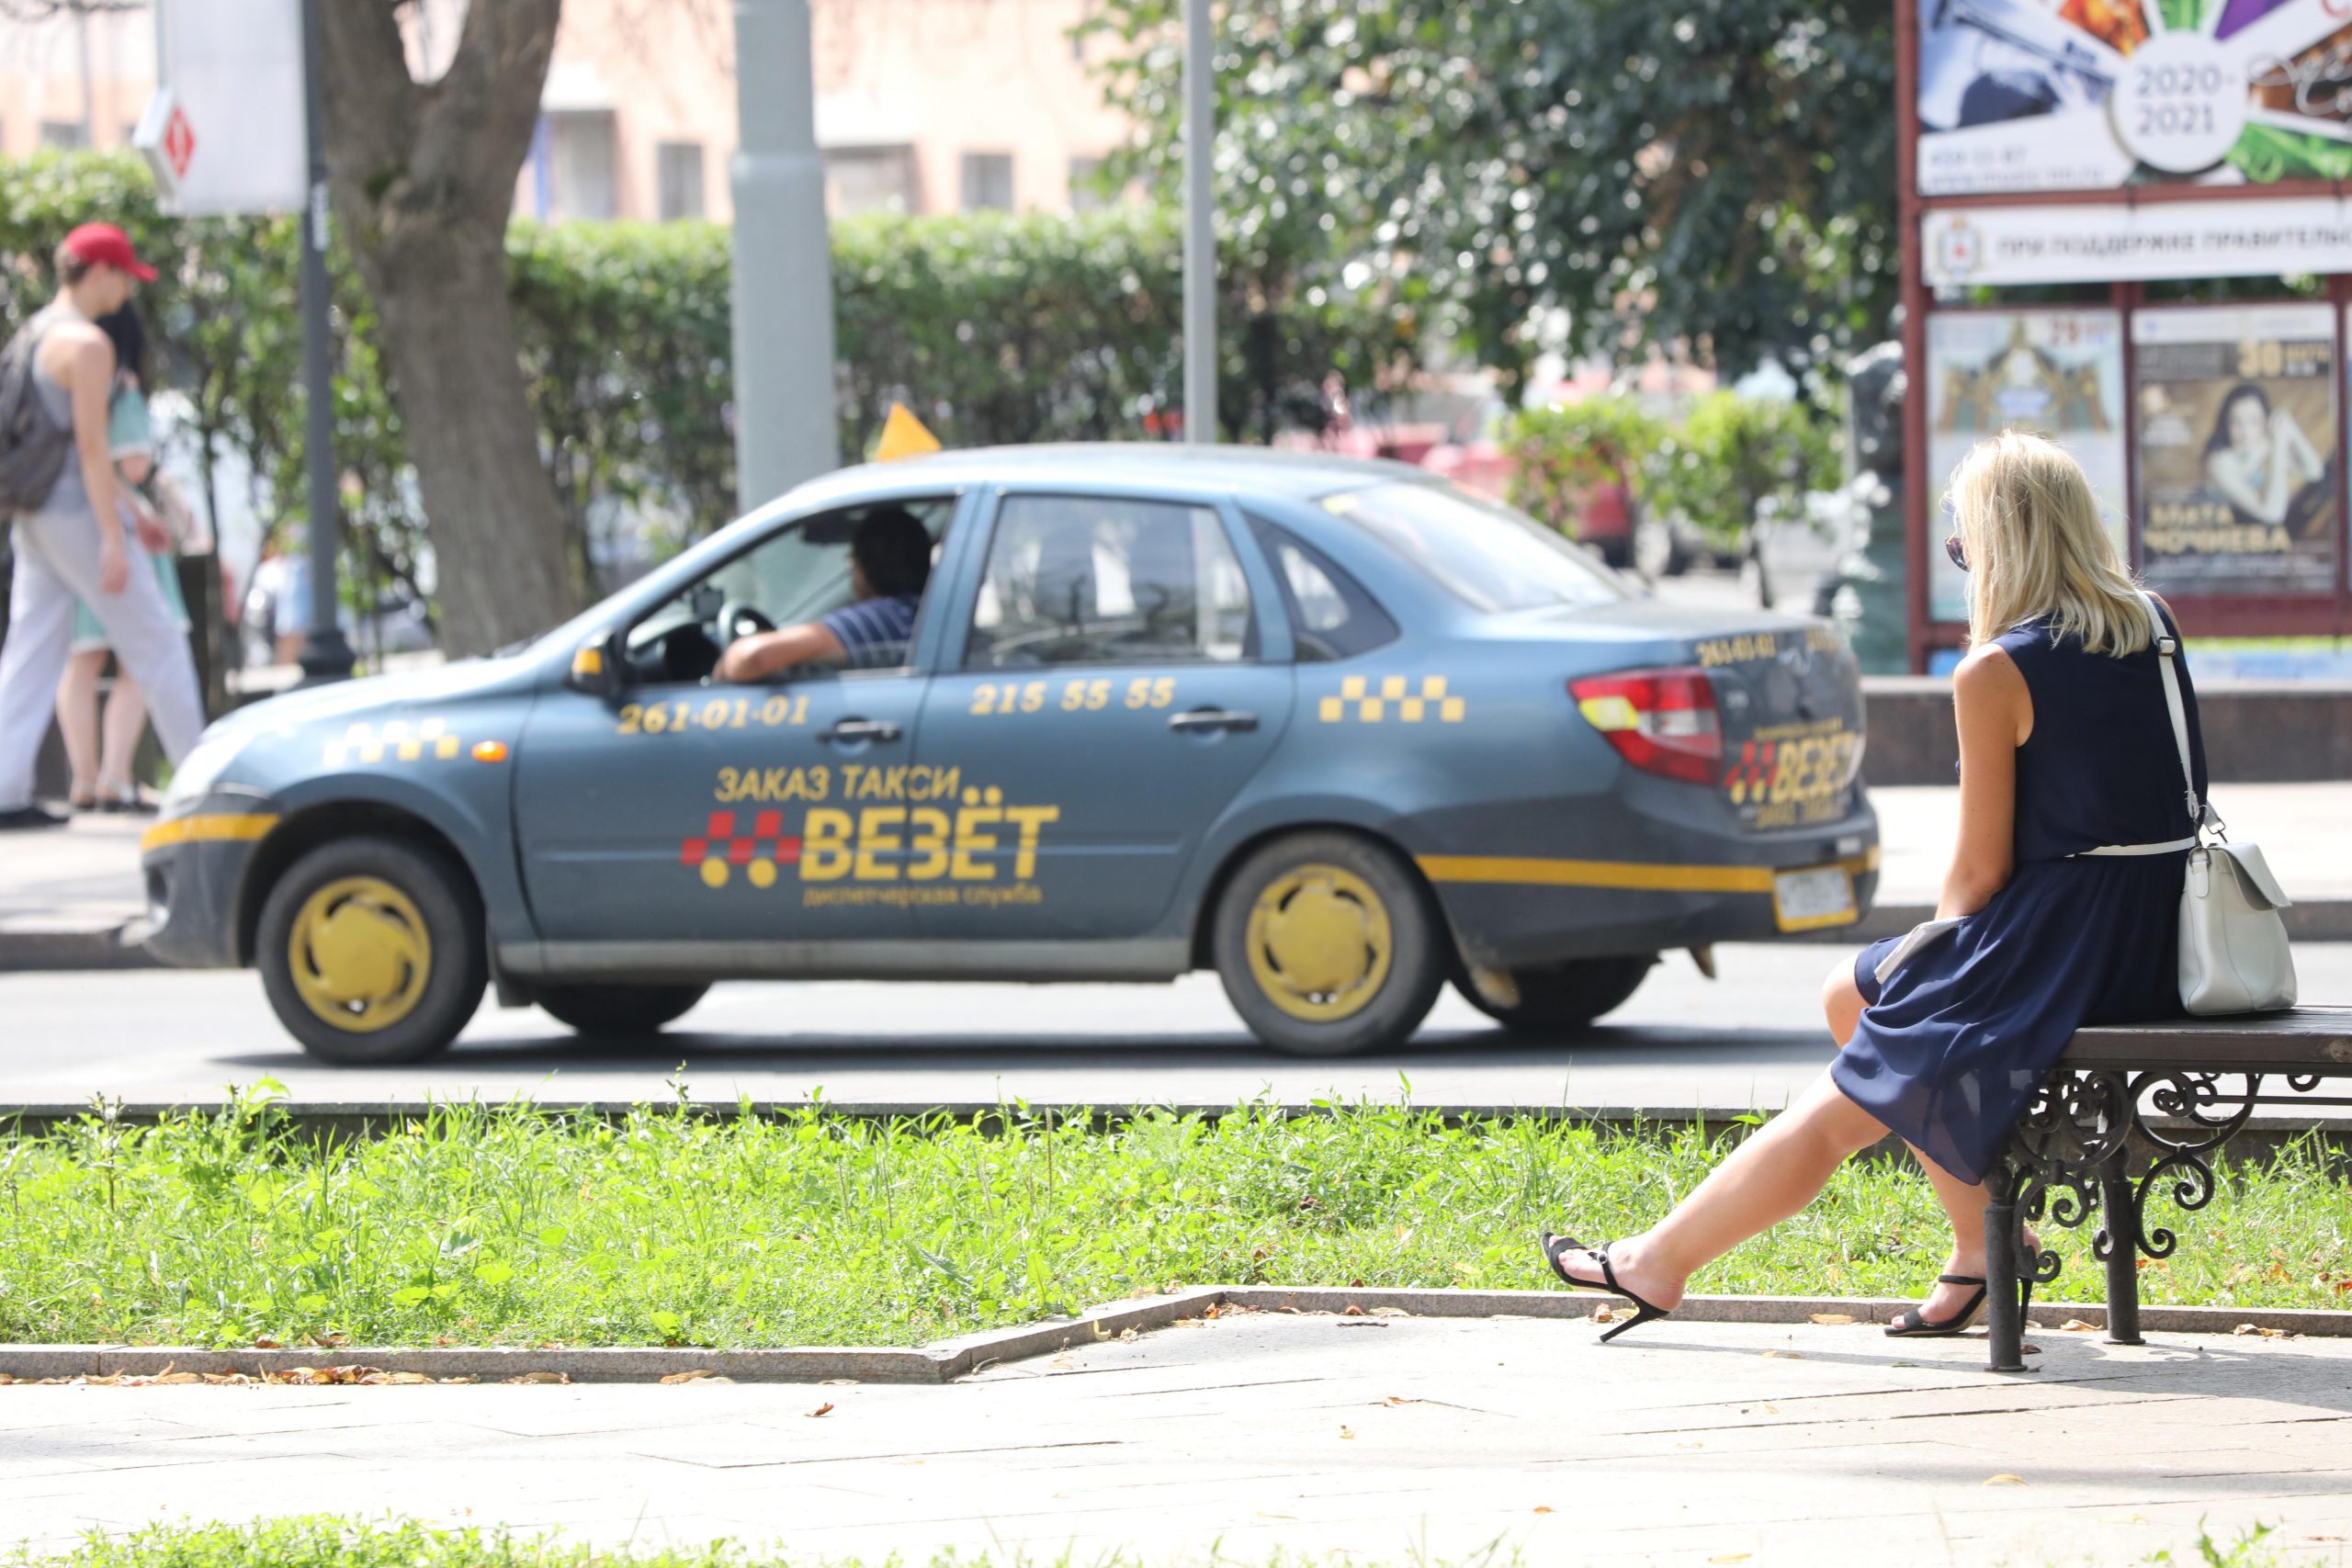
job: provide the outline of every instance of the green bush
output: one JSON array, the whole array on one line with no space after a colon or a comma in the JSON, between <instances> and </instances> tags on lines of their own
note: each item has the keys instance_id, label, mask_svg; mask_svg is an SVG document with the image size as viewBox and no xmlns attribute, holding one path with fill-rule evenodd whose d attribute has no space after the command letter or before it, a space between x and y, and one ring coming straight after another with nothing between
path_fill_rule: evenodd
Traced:
<instances>
[{"instance_id":1,"label":"green bush","mask_svg":"<svg viewBox=\"0 0 2352 1568\"><path fill-rule=\"evenodd\" d=\"M1611 395L1524 411L1514 419L1509 438L1513 463L1509 498L1515 506L1574 536L1581 493L1589 486L1616 477L1625 479L1638 500L1645 501L1645 470L1668 432L1631 397Z\"/></svg>"},{"instance_id":2,"label":"green bush","mask_svg":"<svg viewBox=\"0 0 2352 1568\"><path fill-rule=\"evenodd\" d=\"M842 453L853 460L869 452L892 400L906 400L949 446L1140 437L1181 393L1181 233L1170 214L1125 207L1087 216L867 216L833 225L837 378ZM527 392L542 427L542 455L573 524L584 582L590 522L617 504L661 520L675 540L696 536L734 514L729 231L712 224L540 224L520 220L509 226L510 282ZM305 514L295 231L290 219L173 219L160 212L145 166L129 155L50 152L0 164L0 330L9 330L52 292L50 251L74 224L99 216L122 224L164 275L145 295L156 382L188 394L209 450L239 449L260 479L263 514L289 520ZM1262 439L1315 408L1311 391L1333 370L1359 388L1408 363L1417 337L1409 311L1289 285L1298 268L1283 257L1252 251L1220 276L1220 403L1227 437ZM354 577L413 578L424 525L376 343L377 323L366 292L338 249L329 257L334 273L336 454L356 536Z\"/></svg>"},{"instance_id":3,"label":"green bush","mask_svg":"<svg viewBox=\"0 0 2352 1568\"><path fill-rule=\"evenodd\" d=\"M1668 433L1653 450L1645 477L1645 500L1665 512L1681 513L1721 545L1736 547L1752 523L1764 515L1802 516L1805 491L1834 489L1841 479L1836 432L1827 417L1801 402L1746 397L1724 389L1695 400L1679 429Z\"/></svg>"}]
</instances>

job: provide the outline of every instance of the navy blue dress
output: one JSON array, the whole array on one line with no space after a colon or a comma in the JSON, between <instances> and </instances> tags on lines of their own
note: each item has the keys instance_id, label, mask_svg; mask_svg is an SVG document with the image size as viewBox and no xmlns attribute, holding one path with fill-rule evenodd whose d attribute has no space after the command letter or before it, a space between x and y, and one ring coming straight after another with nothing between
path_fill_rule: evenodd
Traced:
<instances>
[{"instance_id":1,"label":"navy blue dress","mask_svg":"<svg viewBox=\"0 0 2352 1568\"><path fill-rule=\"evenodd\" d=\"M2093 846L2172 841L2193 831L2154 649L2120 658L2089 654L2033 621L1998 638L2028 683L2034 716L2029 739L2017 750L2014 875L1984 908L1914 952L1881 986L1873 971L1900 938L1866 947L1856 962L1855 980L1867 1005L1854 1036L1831 1067L1842 1092L1945 1168L1970 1182L1983 1181L2015 1121L2079 1024L2148 1021L2181 1015L2177 967L2178 907L2188 851L2144 856L2064 858ZM2199 799L2208 782L2194 694L2183 659L2178 664Z\"/></svg>"}]
</instances>

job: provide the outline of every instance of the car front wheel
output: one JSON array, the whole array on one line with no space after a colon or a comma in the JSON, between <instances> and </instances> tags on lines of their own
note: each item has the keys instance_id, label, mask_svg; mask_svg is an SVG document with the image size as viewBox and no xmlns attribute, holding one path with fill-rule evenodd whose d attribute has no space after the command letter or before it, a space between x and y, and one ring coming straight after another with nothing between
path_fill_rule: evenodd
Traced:
<instances>
[{"instance_id":1,"label":"car front wheel","mask_svg":"<svg viewBox=\"0 0 2352 1568\"><path fill-rule=\"evenodd\" d=\"M567 985L541 987L533 994L538 1007L582 1035L598 1038L625 1037L651 1034L686 1013L702 999L709 988L707 984L641 985Z\"/></svg>"},{"instance_id":2,"label":"car front wheel","mask_svg":"<svg viewBox=\"0 0 2352 1568\"><path fill-rule=\"evenodd\" d=\"M270 1004L282 1023L311 1054L337 1064L379 1065L417 1061L446 1049L476 1011L487 982L488 961L481 905L463 870L443 853L402 839L368 835L334 840L306 852L281 875L265 900L258 925L256 961Z\"/></svg>"},{"instance_id":3,"label":"car front wheel","mask_svg":"<svg viewBox=\"0 0 2352 1568\"><path fill-rule=\"evenodd\" d=\"M1337 832L1302 832L1283 838L1251 853L1227 884L1215 914L1212 952L1227 996L1253 1033L1272 1047L1297 1055L1341 1055L1394 1045L1410 1037L1432 1006L1446 968L1446 941L1416 875L1396 854L1366 840Z\"/></svg>"},{"instance_id":4,"label":"car front wheel","mask_svg":"<svg viewBox=\"0 0 2352 1568\"><path fill-rule=\"evenodd\" d=\"M1514 970L1506 978L1513 998L1508 1004L1464 979L1457 987L1474 1006L1513 1031L1536 1033L1562 1032L1584 1027L1628 1000L1657 961L1656 955L1641 954L1570 961L1545 968Z\"/></svg>"}]
</instances>

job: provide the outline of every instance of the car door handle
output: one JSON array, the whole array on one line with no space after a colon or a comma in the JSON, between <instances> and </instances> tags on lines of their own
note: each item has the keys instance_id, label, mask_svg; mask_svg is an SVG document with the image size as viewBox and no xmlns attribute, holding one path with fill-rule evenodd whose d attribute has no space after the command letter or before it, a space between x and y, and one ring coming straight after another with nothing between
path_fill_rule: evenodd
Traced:
<instances>
[{"instance_id":1,"label":"car door handle","mask_svg":"<svg viewBox=\"0 0 2352 1568\"><path fill-rule=\"evenodd\" d=\"M1192 733L1216 731L1249 732L1258 728L1258 716L1250 712L1216 709L1198 709L1173 715L1169 721L1170 729L1181 733Z\"/></svg>"},{"instance_id":2,"label":"car door handle","mask_svg":"<svg viewBox=\"0 0 2352 1568\"><path fill-rule=\"evenodd\" d=\"M901 728L895 723L846 717L818 735L819 741L828 743L847 743L892 741L901 737Z\"/></svg>"}]
</instances>

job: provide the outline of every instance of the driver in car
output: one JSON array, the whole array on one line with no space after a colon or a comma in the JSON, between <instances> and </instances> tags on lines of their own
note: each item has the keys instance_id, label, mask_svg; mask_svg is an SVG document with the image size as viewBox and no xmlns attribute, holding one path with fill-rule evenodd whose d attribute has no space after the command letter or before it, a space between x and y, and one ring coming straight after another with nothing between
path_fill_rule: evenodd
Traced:
<instances>
[{"instance_id":1,"label":"driver in car","mask_svg":"<svg viewBox=\"0 0 2352 1568\"><path fill-rule=\"evenodd\" d=\"M859 669L892 667L903 661L931 568L932 542L921 520L903 507L890 506L874 510L856 524L850 541L852 604L818 619L740 638L729 646L715 670L717 680L737 682L761 682L786 669L805 664L833 663Z\"/></svg>"}]
</instances>

